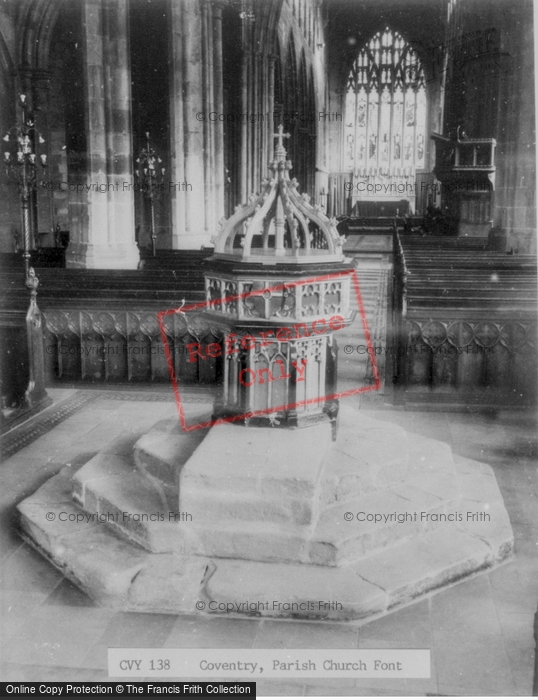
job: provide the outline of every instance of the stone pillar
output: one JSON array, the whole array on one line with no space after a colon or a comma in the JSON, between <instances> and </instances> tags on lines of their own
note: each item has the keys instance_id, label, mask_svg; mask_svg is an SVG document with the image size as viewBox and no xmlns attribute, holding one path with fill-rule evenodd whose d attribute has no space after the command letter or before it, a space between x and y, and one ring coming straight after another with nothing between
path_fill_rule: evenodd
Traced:
<instances>
[{"instance_id":1,"label":"stone pillar","mask_svg":"<svg viewBox=\"0 0 538 700\"><path fill-rule=\"evenodd\" d=\"M319 120L319 111L330 111L326 108L330 103L328 86L325 81L320 81L318 77L324 65L320 56L314 55L313 66L313 77L311 86L312 94L312 102L314 113L313 132L313 143L315 158L314 199L323 206L326 214L328 214L327 209L329 186L328 145L327 130L329 122L325 120ZM334 122L342 128L345 118L344 114L340 111L343 120Z\"/></svg>"},{"instance_id":2,"label":"stone pillar","mask_svg":"<svg viewBox=\"0 0 538 700\"><path fill-rule=\"evenodd\" d=\"M246 120L242 120L241 125L241 152L239 176L240 178L240 185L241 201L246 203L248 196L248 126ZM244 50L243 53L242 64L241 87L241 112L244 113L248 108L248 73L249 53Z\"/></svg>"},{"instance_id":3,"label":"stone pillar","mask_svg":"<svg viewBox=\"0 0 538 700\"><path fill-rule=\"evenodd\" d=\"M262 125L260 122L260 116L263 112L261 99L260 98L263 87L262 83L260 67L261 59L260 54L257 50L253 56L253 74L254 78L253 82L252 119L251 126L253 134L253 147L251 152L252 164L252 184L251 191L255 192L259 186L259 184L266 173L261 174L260 168L261 142L260 138Z\"/></svg>"},{"instance_id":4,"label":"stone pillar","mask_svg":"<svg viewBox=\"0 0 538 700\"><path fill-rule=\"evenodd\" d=\"M249 5L244 12L242 40L243 50L243 58L241 78L241 113L249 116L241 120L241 166L240 170L241 186L241 201L246 202L251 194L257 191L260 182L267 174L267 166L270 159L270 152L274 127L272 117L274 102L274 57L267 54L260 46L255 21L256 5Z\"/></svg>"},{"instance_id":5,"label":"stone pillar","mask_svg":"<svg viewBox=\"0 0 538 700\"><path fill-rule=\"evenodd\" d=\"M172 246L178 249L196 249L209 244L218 220L224 213L222 189L224 181L222 122L217 118L222 112L222 67L221 10L195 0L184 0L180 3L171 2L170 11L172 39L171 44L171 100L170 109L171 131L171 167L169 191L171 197L173 229Z\"/></svg>"},{"instance_id":6,"label":"stone pillar","mask_svg":"<svg viewBox=\"0 0 538 700\"><path fill-rule=\"evenodd\" d=\"M265 170L267 169L267 164L272 158L272 148L273 141L272 134L274 130L273 125L274 99L274 83L275 61L275 56L270 54L265 57L264 67L265 75L264 85L266 85L265 96L265 111L268 116L267 120L264 126L263 143L263 156L262 165Z\"/></svg>"},{"instance_id":7,"label":"stone pillar","mask_svg":"<svg viewBox=\"0 0 538 700\"><path fill-rule=\"evenodd\" d=\"M170 160L170 182L180 183L185 181L185 165L183 155L183 132L184 128L183 99L183 25L183 9L181 3L171 2L169 7L171 35L170 48L170 138L171 147ZM185 216L186 202L186 194L184 190L173 188L170 192L172 219L172 248L179 248L180 235L185 242L186 232L186 220Z\"/></svg>"},{"instance_id":8,"label":"stone pillar","mask_svg":"<svg viewBox=\"0 0 538 700\"><path fill-rule=\"evenodd\" d=\"M251 18L253 14L251 3L245 3L242 22L242 44L243 52L241 72L241 114L252 113L252 66L253 62ZM241 119L241 147L240 170L239 169L241 201L246 202L252 190L252 170L251 166L252 140L252 130L247 119Z\"/></svg>"},{"instance_id":9,"label":"stone pillar","mask_svg":"<svg viewBox=\"0 0 538 700\"><path fill-rule=\"evenodd\" d=\"M16 68L12 58L16 55L15 43L16 37L15 17L8 11L5 2L0 9L0 19L5 49L3 59L0 63L0 94L4 97L0 102L0 122L2 130L1 136L17 122L19 115L17 107ZM0 170L0 200L2 204L2 217L0 217L0 252L13 252L21 234L21 225L20 202L17 185L8 176L3 166Z\"/></svg>"},{"instance_id":10,"label":"stone pillar","mask_svg":"<svg viewBox=\"0 0 538 700\"><path fill-rule=\"evenodd\" d=\"M211 25L211 8L208 0L201 0L201 28L202 50L202 89L200 95L202 99L201 108L206 118L200 123L203 128L203 147L201 152L203 157L204 191L204 231L211 230L211 217L210 195L213 175L212 168L213 142L211 138L212 124L211 117L213 101L212 96L213 81L210 66L211 61L212 38L209 34Z\"/></svg>"},{"instance_id":11,"label":"stone pillar","mask_svg":"<svg viewBox=\"0 0 538 700\"><path fill-rule=\"evenodd\" d=\"M70 196L71 222L71 241L67 254L68 267L135 269L139 261L139 253L135 241L134 201L131 136L131 97L127 0L85 0L82 12L84 51L84 75L86 98L86 135L87 143L86 162L70 183L82 186Z\"/></svg>"},{"instance_id":12,"label":"stone pillar","mask_svg":"<svg viewBox=\"0 0 538 700\"><path fill-rule=\"evenodd\" d=\"M213 59L214 81L214 104L216 113L223 113L224 106L223 95L223 55L222 32L222 4L217 2L213 6ZM213 122L214 135L214 166L215 170L214 199L218 214L217 221L224 215L224 130L222 121Z\"/></svg>"},{"instance_id":13,"label":"stone pillar","mask_svg":"<svg viewBox=\"0 0 538 700\"><path fill-rule=\"evenodd\" d=\"M496 159L497 171L494 204L494 226L493 237L498 248L524 254L536 254L536 210L535 87L532 78L534 66L532 3L525 2L515 6L498 24L502 29L502 48L507 54L497 59L497 67L500 77L500 97L497 102L498 120Z\"/></svg>"},{"instance_id":14,"label":"stone pillar","mask_svg":"<svg viewBox=\"0 0 538 700\"><path fill-rule=\"evenodd\" d=\"M204 232L206 236L216 233L218 222L224 213L223 191L224 187L224 166L223 149L224 131L222 118L218 118L223 114L222 39L222 6L214 6L212 0L202 0L202 35L203 57L202 65L203 89L203 111L207 118L203 122L203 139L205 222Z\"/></svg>"}]
</instances>

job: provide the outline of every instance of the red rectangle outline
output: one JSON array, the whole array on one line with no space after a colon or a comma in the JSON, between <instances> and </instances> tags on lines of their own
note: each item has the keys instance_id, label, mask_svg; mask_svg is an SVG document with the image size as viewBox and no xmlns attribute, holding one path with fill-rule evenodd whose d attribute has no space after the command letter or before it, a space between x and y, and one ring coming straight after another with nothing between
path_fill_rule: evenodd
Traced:
<instances>
[{"instance_id":1,"label":"red rectangle outline","mask_svg":"<svg viewBox=\"0 0 538 700\"><path fill-rule=\"evenodd\" d=\"M157 318L164 347L169 371L182 430L186 432L210 427L220 424L234 422L257 416L267 415L323 401L338 399L370 391L375 391L381 389L381 382L365 312L357 272L353 270L340 272L316 277L282 283L278 285L210 301L200 302L174 309L158 312ZM279 291L298 284L302 286L344 277L351 275L366 341L367 350L372 366L372 372L375 380L373 385L344 391L325 396L285 405L245 413L240 415L221 418L191 425L187 425L185 415L178 384L173 365L173 361L163 320L165 316L202 309L206 309L212 305L238 300L249 297L263 294L268 291Z\"/></svg>"}]
</instances>

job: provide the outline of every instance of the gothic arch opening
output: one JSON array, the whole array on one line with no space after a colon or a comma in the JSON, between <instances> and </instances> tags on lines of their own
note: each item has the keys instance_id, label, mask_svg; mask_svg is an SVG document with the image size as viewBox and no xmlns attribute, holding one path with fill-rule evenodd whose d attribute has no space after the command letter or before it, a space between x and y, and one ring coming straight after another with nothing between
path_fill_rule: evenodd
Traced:
<instances>
[{"instance_id":1,"label":"gothic arch opening","mask_svg":"<svg viewBox=\"0 0 538 700\"><path fill-rule=\"evenodd\" d=\"M68 239L58 235L58 230L67 231L73 229L72 222L78 222L78 211L70 209L71 199L68 189L68 174L83 169L86 155L86 134L84 116L84 95L82 79L82 41L80 7L78 3L53 2L42 8L43 14L37 27L33 11L28 13L28 19L21 41L21 58L24 62L19 69L19 89L25 94L35 116L36 126L45 140L42 147L46 153L48 168L43 182L31 195L31 217L32 247L54 247L67 245ZM31 50L32 36L38 45Z\"/></svg>"},{"instance_id":2,"label":"gothic arch opening","mask_svg":"<svg viewBox=\"0 0 538 700\"><path fill-rule=\"evenodd\" d=\"M36 124L43 134L48 161L47 186L32 193L31 224L36 246L53 247L58 244L56 228L69 232L71 244L85 243L87 236L87 188L96 187L96 177L88 177L92 158L114 159L115 145L108 143L105 150L97 156L90 148L89 113L87 94L92 85L85 55L85 21L82 3L56 2L29 5L20 52L22 64L19 73L19 89L28 95L28 101L36 115ZM167 1L163 0L134 0L129 5L127 44L129 48L128 69L125 91L131 96L127 129L132 140L133 152L126 165L128 172L132 166L131 162L146 144L146 131L169 173L168 155L170 151L169 124L169 53L166 41L164 51L154 51L157 39L167 36ZM158 247L171 247L171 228L169 199L166 193L155 198L155 226L158 236ZM142 193L137 190L135 198L135 225L137 242L143 247L150 245L148 207ZM106 185L120 189L133 186L131 178L120 180L110 178ZM104 115L110 127L116 117L113 111Z\"/></svg>"},{"instance_id":3,"label":"gothic arch opening","mask_svg":"<svg viewBox=\"0 0 538 700\"><path fill-rule=\"evenodd\" d=\"M298 56L292 35L286 50L284 67L277 58L275 66L275 88L274 95L275 113L281 114L284 129L291 137L285 145L293 165L291 175L297 179L301 190L313 197L315 192L316 133L315 95L312 70L308 68L304 48Z\"/></svg>"},{"instance_id":4,"label":"gothic arch opening","mask_svg":"<svg viewBox=\"0 0 538 700\"><path fill-rule=\"evenodd\" d=\"M170 173L170 154L169 111L170 107L169 78L169 55L167 37L169 23L168 4L165 0L131 0L129 6L131 94L132 98L132 124L133 156L135 160L146 146L146 133L149 133L149 143L161 160L159 167ZM166 187L156 189L154 200L155 231L157 236L157 248L172 248L170 197ZM146 196L141 190L135 193L135 214L136 240L140 247L151 248L150 210ZM162 41L160 50L154 49Z\"/></svg>"},{"instance_id":5,"label":"gothic arch opening","mask_svg":"<svg viewBox=\"0 0 538 700\"><path fill-rule=\"evenodd\" d=\"M83 214L80 199L69 193L68 184L75 177L81 177L85 171L87 158L87 138L85 116L83 72L83 43L80 10L75 4L63 4L52 37L49 59L51 80L48 93L49 131L49 176L52 183L64 183L53 188L47 195L52 200L51 231L58 227L64 231L70 231L70 240L80 240ZM44 222L41 208L40 215L40 230L46 230ZM51 237L49 241L40 241L46 245L53 245L59 242Z\"/></svg>"}]
</instances>

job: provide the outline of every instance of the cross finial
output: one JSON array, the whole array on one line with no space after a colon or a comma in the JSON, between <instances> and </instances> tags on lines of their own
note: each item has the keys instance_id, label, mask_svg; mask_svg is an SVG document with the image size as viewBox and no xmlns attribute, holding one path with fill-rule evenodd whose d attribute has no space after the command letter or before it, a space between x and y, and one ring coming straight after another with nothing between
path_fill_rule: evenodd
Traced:
<instances>
[{"instance_id":1,"label":"cross finial","mask_svg":"<svg viewBox=\"0 0 538 700\"><path fill-rule=\"evenodd\" d=\"M278 138L278 143L277 141L276 148L277 152L283 150L285 155L283 140L283 138L290 138L290 133L284 133L284 128L281 123L278 127L278 133L272 135L274 138Z\"/></svg>"}]
</instances>

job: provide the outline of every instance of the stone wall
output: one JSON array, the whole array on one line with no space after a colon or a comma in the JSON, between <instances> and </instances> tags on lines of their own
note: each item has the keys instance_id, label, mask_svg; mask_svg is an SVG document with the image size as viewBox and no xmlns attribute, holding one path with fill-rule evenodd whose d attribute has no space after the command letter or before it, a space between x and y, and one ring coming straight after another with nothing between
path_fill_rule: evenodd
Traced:
<instances>
[{"instance_id":1,"label":"stone wall","mask_svg":"<svg viewBox=\"0 0 538 700\"><path fill-rule=\"evenodd\" d=\"M445 132L455 131L459 127L471 138L493 138L497 140L496 159L496 176L493 215L494 234L499 240L499 248L521 253L536 252L535 105L534 84L533 5L530 0L522 0L512 3L501 0L474 0L470 2L451 0L446 45L448 53L445 122Z\"/></svg>"},{"instance_id":2,"label":"stone wall","mask_svg":"<svg viewBox=\"0 0 538 700\"><path fill-rule=\"evenodd\" d=\"M1 3L0 8L0 94L5 98L0 101L0 131L2 135L14 124L19 116L16 112L16 85L15 68L17 61L16 51L18 34L17 27L17 9L15 4ZM2 203L0 221L0 252L14 252L17 238L22 244L21 231L21 217L16 186L8 180L3 167L0 167L0 199ZM5 99L6 96L13 96L13 99Z\"/></svg>"}]
</instances>

